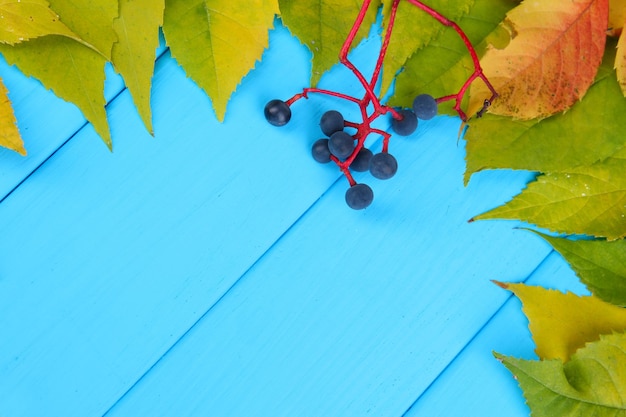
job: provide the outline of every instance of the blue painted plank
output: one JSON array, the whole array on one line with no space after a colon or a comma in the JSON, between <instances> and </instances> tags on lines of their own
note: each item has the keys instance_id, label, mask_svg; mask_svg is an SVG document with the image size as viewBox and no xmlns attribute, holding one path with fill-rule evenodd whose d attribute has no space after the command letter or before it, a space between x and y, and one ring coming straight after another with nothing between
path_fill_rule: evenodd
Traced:
<instances>
[{"instance_id":1,"label":"blue painted plank","mask_svg":"<svg viewBox=\"0 0 626 417\"><path fill-rule=\"evenodd\" d=\"M272 34L272 48L234 96L224 125L216 122L208 99L168 57L159 60L154 81L155 138L148 137L125 91L108 105L116 151L107 153L91 128L82 129L0 205L0 373L0 414L14 416L65 415L100 416L120 399L110 415L264 415L294 415L396 414L406 409L507 298L486 279L509 274L524 279L549 251L545 244L511 231L512 222L466 223L468 218L515 195L531 175L523 173L498 172L478 174L467 189L462 186L463 149L455 144L459 121L443 117L424 124L416 137L393 140L391 149L401 163L398 177L386 182L372 181L377 201L365 212L352 212L342 201L347 184L331 166L321 166L310 160L309 147L318 135L317 119L331 104L320 97L295 105L293 122L279 130L263 121L262 106L273 97L285 98L308 84L309 54L282 28ZM358 84L338 67L321 84L356 92ZM371 41L355 55L356 62L371 62L377 42Z\"/></svg>"},{"instance_id":2,"label":"blue painted plank","mask_svg":"<svg viewBox=\"0 0 626 417\"><path fill-rule=\"evenodd\" d=\"M149 137L137 116L126 91L108 105L115 146L113 154L106 151L89 126L81 130L0 205L0 332L4 342L0 347L0 390L5 396L0 403L0 414L13 416L66 415L101 415L174 344L275 241L319 198L338 177L337 171L320 169L309 157L309 138L317 122L305 112L298 113L290 126L279 130L265 123L262 113L264 103L276 95L286 96L308 84L310 56L283 28L271 37L275 47L255 72L243 82L233 101L225 124L216 122L207 97L189 80L171 58L159 59L154 80L154 113L156 138ZM290 66L282 65L285 53L294 60ZM358 83L344 80L343 88L355 88ZM311 99L309 108L320 113ZM360 58L371 59L371 50Z\"/></svg>"},{"instance_id":3,"label":"blue painted plank","mask_svg":"<svg viewBox=\"0 0 626 417\"><path fill-rule=\"evenodd\" d=\"M8 88L11 101L28 155L24 157L12 151L0 147L0 202L69 139L88 123L78 109L73 105L55 96L51 91L47 90L36 79L25 77L15 66L9 66L0 54L0 77ZM107 64L104 69L106 78L103 88L104 100L108 103L125 88L122 78L116 73L111 64ZM166 50L163 38L161 37L160 45L156 52L157 57L162 56Z\"/></svg>"},{"instance_id":4,"label":"blue painted plank","mask_svg":"<svg viewBox=\"0 0 626 417\"><path fill-rule=\"evenodd\" d=\"M509 371L494 358L491 352L496 351L504 354L527 359L535 359L534 346L528 327L528 322L521 309L521 304L517 298L513 297L506 303L471 342L418 400L404 417L430 416L441 417L466 415L488 417L492 416L527 417L530 413L521 391ZM566 263L557 253L553 252L528 279L527 284L537 285L586 295L586 290Z\"/></svg>"},{"instance_id":5,"label":"blue painted plank","mask_svg":"<svg viewBox=\"0 0 626 417\"><path fill-rule=\"evenodd\" d=\"M512 230L509 222L466 223L472 215L504 200L517 191L529 177L523 173L495 172L481 174L465 189L462 184L464 150L456 145L457 120L438 117L412 139L394 141L391 148L398 155L401 172L389 182L374 181L377 203L363 212L355 213L341 205L346 183L340 179L223 298L107 415L112 416L153 415L288 416L402 415L505 301L508 295L491 284L488 279L505 276L525 279L551 249L532 236Z\"/></svg>"}]
</instances>

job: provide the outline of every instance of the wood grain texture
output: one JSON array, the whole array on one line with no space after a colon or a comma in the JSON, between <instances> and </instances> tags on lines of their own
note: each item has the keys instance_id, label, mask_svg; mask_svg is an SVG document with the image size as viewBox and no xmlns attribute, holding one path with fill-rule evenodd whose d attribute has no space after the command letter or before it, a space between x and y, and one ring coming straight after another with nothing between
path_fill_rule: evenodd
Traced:
<instances>
[{"instance_id":1,"label":"wood grain texture","mask_svg":"<svg viewBox=\"0 0 626 417\"><path fill-rule=\"evenodd\" d=\"M86 120L75 106L56 97L52 92L45 90L37 80L25 77L14 67L9 67L0 55L0 76L4 79L9 90L21 135L28 153L27 159L5 148L0 148L0 201L19 185L24 178L34 171L53 153L86 124ZM123 84L110 65L106 66L107 81L105 88L105 98L109 101L122 90Z\"/></svg>"},{"instance_id":2,"label":"wood grain texture","mask_svg":"<svg viewBox=\"0 0 626 417\"><path fill-rule=\"evenodd\" d=\"M7 416L160 416L401 415L459 353L509 297L490 283L491 278L522 280L549 254L549 247L535 237L511 228L516 223L495 221L468 224L467 219L514 196L532 176L528 173L503 171L478 173L467 188L463 188L464 149L456 144L459 120L442 117L423 124L413 138L393 138L390 149L401 166L396 177L385 182L357 176L373 186L376 202L362 213L346 208L343 198L348 183L330 165L322 166L311 160L308 148L319 137L317 121L325 109L345 107L335 101L317 97L295 105L292 123L277 130L263 120L262 107L270 98L286 98L308 84L310 55L282 27L271 33L270 47L257 69L246 78L234 96L224 124L217 123L208 99L167 54L157 61L153 92L155 139L146 134L126 90L108 104L115 151L108 153L90 127L82 129L0 204L0 338L0 415ZM335 68L319 85L358 94L358 84L341 68ZM366 67L376 52L377 41L369 41L355 52L354 61ZM348 117L357 112L345 106Z\"/></svg>"},{"instance_id":3,"label":"wood grain texture","mask_svg":"<svg viewBox=\"0 0 626 417\"><path fill-rule=\"evenodd\" d=\"M517 298L511 296L504 305L485 325L476 336L448 366L423 395L418 398L413 406L404 416L409 417L426 416L441 417L469 415L487 417L526 417L531 414L524 401L521 390L508 370L493 357L492 351L527 359L536 359L532 337L528 329L528 322L521 309L521 304ZM552 252L531 275L525 283L583 294L588 293L567 264L556 252Z\"/></svg>"}]
</instances>

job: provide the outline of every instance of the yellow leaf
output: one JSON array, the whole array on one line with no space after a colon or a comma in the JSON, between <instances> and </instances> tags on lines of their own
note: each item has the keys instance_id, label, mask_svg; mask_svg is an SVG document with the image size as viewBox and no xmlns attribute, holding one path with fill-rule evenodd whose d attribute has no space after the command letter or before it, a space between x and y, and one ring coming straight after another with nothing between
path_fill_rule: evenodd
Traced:
<instances>
[{"instance_id":1,"label":"yellow leaf","mask_svg":"<svg viewBox=\"0 0 626 417\"><path fill-rule=\"evenodd\" d=\"M622 93L626 96L626 34L622 33L622 34L619 38L617 46L617 51L615 61L615 67L617 79L621 89Z\"/></svg>"},{"instance_id":2,"label":"yellow leaf","mask_svg":"<svg viewBox=\"0 0 626 417\"><path fill-rule=\"evenodd\" d=\"M268 32L278 11L278 0L166 0L166 4L163 28L167 43L170 47L172 55L178 61L185 71L211 98L218 120L224 120L226 106L231 95L242 79L254 66L269 43Z\"/></svg>"},{"instance_id":3,"label":"yellow leaf","mask_svg":"<svg viewBox=\"0 0 626 417\"><path fill-rule=\"evenodd\" d=\"M529 321L529 327L536 345L536 353L542 359L560 359L565 362L580 348L589 342L599 340L601 335L609 334L626 330L626 310L605 302L594 296L585 296L581 297L571 293L565 294L559 291L521 284L508 284L495 282L500 286L513 292L523 302L523 310Z\"/></svg>"},{"instance_id":4,"label":"yellow leaf","mask_svg":"<svg viewBox=\"0 0 626 417\"><path fill-rule=\"evenodd\" d=\"M608 35L615 36L620 34L622 30L624 23L626 20L626 0L609 0L609 12Z\"/></svg>"},{"instance_id":5,"label":"yellow leaf","mask_svg":"<svg viewBox=\"0 0 626 417\"><path fill-rule=\"evenodd\" d=\"M5 43L11 45L34 38L51 34L66 36L77 40L79 38L59 20L59 16L49 8L49 3L45 0L31 0L27 1L13 0L0 0L0 43Z\"/></svg>"},{"instance_id":6,"label":"yellow leaf","mask_svg":"<svg viewBox=\"0 0 626 417\"><path fill-rule=\"evenodd\" d=\"M8 91L0 78L0 146L10 149L23 155L27 155L17 127L16 121L10 101L8 97Z\"/></svg>"},{"instance_id":7,"label":"yellow leaf","mask_svg":"<svg viewBox=\"0 0 626 417\"><path fill-rule=\"evenodd\" d=\"M340 51L364 3L360 0L279 0L281 17L284 23L289 29L312 53L312 66L311 85L315 87L324 72L339 62ZM366 37L372 24L376 19L379 1L375 0L370 5L352 46L356 46L360 41Z\"/></svg>"},{"instance_id":8,"label":"yellow leaf","mask_svg":"<svg viewBox=\"0 0 626 417\"><path fill-rule=\"evenodd\" d=\"M64 23L83 39L88 46L91 46L110 60L112 46L117 38L112 26L112 22L118 15L118 4L117 0L50 0L50 5L53 10L58 13Z\"/></svg>"},{"instance_id":9,"label":"yellow leaf","mask_svg":"<svg viewBox=\"0 0 626 417\"><path fill-rule=\"evenodd\" d=\"M592 83L602 59L605 45L608 14L608 0L548 0L544 1L526 1L507 14L507 23L511 31L511 42L503 49L490 48L481 61L485 73L501 96L490 107L490 112L522 119L542 118L566 110L582 97ZM470 115L483 106L484 97L490 95L483 83L473 83L471 92Z\"/></svg>"},{"instance_id":10,"label":"yellow leaf","mask_svg":"<svg viewBox=\"0 0 626 417\"><path fill-rule=\"evenodd\" d=\"M80 109L87 120L92 123L96 131L108 147L112 148L112 143L105 110L104 85L105 75L104 68L106 61L101 54L82 44L65 37L57 36L45 36L13 46L4 45L0 44L0 52L10 64L16 65L23 73L39 80L46 88L50 89L58 96L74 104Z\"/></svg>"},{"instance_id":11,"label":"yellow leaf","mask_svg":"<svg viewBox=\"0 0 626 417\"><path fill-rule=\"evenodd\" d=\"M151 81L154 69L155 52L159 42L159 33L158 29L162 24L163 20L164 0L120 0L120 8L119 17L112 23L119 40L113 45L112 60L116 70L120 72L133 98L138 111L144 123L152 135L153 134L151 115L150 99L151 95Z\"/></svg>"}]
</instances>

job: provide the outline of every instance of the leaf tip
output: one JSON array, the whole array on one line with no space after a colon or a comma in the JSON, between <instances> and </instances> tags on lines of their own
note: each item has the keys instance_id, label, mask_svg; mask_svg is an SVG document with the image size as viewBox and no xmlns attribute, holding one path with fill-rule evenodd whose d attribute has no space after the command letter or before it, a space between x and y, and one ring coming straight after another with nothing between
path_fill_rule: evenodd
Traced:
<instances>
[{"instance_id":1,"label":"leaf tip","mask_svg":"<svg viewBox=\"0 0 626 417\"><path fill-rule=\"evenodd\" d=\"M495 280L491 280L492 282L493 283L501 288L508 290L509 288L509 284L507 283L502 282Z\"/></svg>"}]
</instances>

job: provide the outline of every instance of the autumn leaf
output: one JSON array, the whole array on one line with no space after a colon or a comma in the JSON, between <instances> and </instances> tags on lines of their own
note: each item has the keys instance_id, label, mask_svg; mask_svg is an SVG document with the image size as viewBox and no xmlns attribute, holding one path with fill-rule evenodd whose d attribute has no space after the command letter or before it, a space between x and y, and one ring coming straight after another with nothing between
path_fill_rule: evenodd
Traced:
<instances>
[{"instance_id":1,"label":"autumn leaf","mask_svg":"<svg viewBox=\"0 0 626 417\"><path fill-rule=\"evenodd\" d=\"M85 46L68 38L59 36L46 36L28 41L14 46L0 45L0 51L8 63L15 65L25 74L40 80L45 87L52 90L56 95L78 106L88 121L92 123L96 131L108 147L112 148L112 143L105 110L104 85L105 77L104 66L107 60L104 56Z\"/></svg>"},{"instance_id":2,"label":"autumn leaf","mask_svg":"<svg viewBox=\"0 0 626 417\"><path fill-rule=\"evenodd\" d=\"M559 360L530 361L494 354L516 378L523 391L533 417L553 417L557 416L584 417L626 416L626 336L622 334L602 335L599 341L590 343L580 350L565 364Z\"/></svg>"},{"instance_id":3,"label":"autumn leaf","mask_svg":"<svg viewBox=\"0 0 626 417\"><path fill-rule=\"evenodd\" d=\"M12 45L35 38L52 34L65 36L78 40L77 34L75 34L59 20L59 16L49 8L49 3L44 0L31 0L27 1L13 0L0 0L0 18L2 22L0 26L0 43Z\"/></svg>"},{"instance_id":4,"label":"autumn leaf","mask_svg":"<svg viewBox=\"0 0 626 417\"><path fill-rule=\"evenodd\" d=\"M398 73L404 66L409 58L439 36L443 32L451 32L456 35L452 29L448 28L425 11L406 1L400 1L393 28L391 39L383 64L384 69L381 82L381 93L385 93ZM438 13L453 21L457 21L468 15L476 0L450 0L432 5ZM388 27L391 7L394 0L383 0L383 32ZM494 5L497 11L498 4ZM434 62L428 61L429 65Z\"/></svg>"},{"instance_id":5,"label":"autumn leaf","mask_svg":"<svg viewBox=\"0 0 626 417\"><path fill-rule=\"evenodd\" d=\"M615 240L626 236L626 147L613 156L590 166L584 166L572 169L568 172L541 175L524 190L505 205L475 217L473 220L488 219L519 219L556 232L570 234L583 234Z\"/></svg>"},{"instance_id":6,"label":"autumn leaf","mask_svg":"<svg viewBox=\"0 0 626 417\"><path fill-rule=\"evenodd\" d=\"M490 108L491 113L523 119L543 118L568 109L583 96L592 83L604 52L608 15L608 0L578 0L565 2L558 0L547 0L522 3L507 14L507 26L511 28L511 42L503 49L489 49L480 61L484 71L500 95ZM489 96L487 88L479 82L472 85L469 114L473 114L481 107L485 96Z\"/></svg>"},{"instance_id":7,"label":"autumn leaf","mask_svg":"<svg viewBox=\"0 0 626 417\"><path fill-rule=\"evenodd\" d=\"M278 10L277 0L255 0L251 1L235 0L166 0L166 4L163 29L172 54L190 77L203 89L207 92L213 103L218 119L223 120L225 115L227 102L241 80L254 66L268 44L268 31L272 27L274 18Z\"/></svg>"},{"instance_id":8,"label":"autumn leaf","mask_svg":"<svg viewBox=\"0 0 626 417\"><path fill-rule=\"evenodd\" d=\"M615 58L615 62L614 66L616 71L617 80L619 83L623 96L626 96L626 35L622 34L619 38L617 46L617 53Z\"/></svg>"},{"instance_id":9,"label":"autumn leaf","mask_svg":"<svg viewBox=\"0 0 626 417\"><path fill-rule=\"evenodd\" d=\"M524 284L505 283L495 282L500 286L513 292L521 301L523 305L523 310L529 321L529 327L536 345L536 353L542 359L559 359L566 362L574 352L585 345L585 343L599 339L600 335L618 331L626 331L626 310L605 302L594 296L585 296L581 297L571 293L565 294L559 291L546 289L538 286L528 286Z\"/></svg>"},{"instance_id":10,"label":"autumn leaf","mask_svg":"<svg viewBox=\"0 0 626 417\"><path fill-rule=\"evenodd\" d=\"M279 0L281 17L287 28L313 53L311 85L316 85L323 73L339 62L339 55L342 47L361 9L362 1L358 0ZM353 47L357 46L360 41L366 37L371 26L375 22L379 1L373 1L369 7L354 42Z\"/></svg>"},{"instance_id":11,"label":"autumn leaf","mask_svg":"<svg viewBox=\"0 0 626 417\"><path fill-rule=\"evenodd\" d=\"M626 103L614 75L613 64L615 57L615 42L611 41L607 46L606 55L595 81L584 98L565 113L554 115L540 121L536 119L524 121L516 120L503 116L486 115L482 118L472 120L465 136L467 153L465 179L466 184L472 174L484 169L507 168L549 172L563 172L579 166L590 165L612 155L626 144L626 137L623 133L623 116L626 112Z\"/></svg>"},{"instance_id":12,"label":"autumn leaf","mask_svg":"<svg viewBox=\"0 0 626 417\"><path fill-rule=\"evenodd\" d=\"M148 130L153 133L150 101L151 93L151 82L154 69L154 62L156 58L156 49L159 44L159 28L163 22L163 14L166 0L120 0L119 4L120 8L119 15L113 22L113 27L117 35L118 41L113 45L112 54L112 61L117 71L121 73L126 85L132 96L139 113Z\"/></svg>"},{"instance_id":13,"label":"autumn leaf","mask_svg":"<svg viewBox=\"0 0 626 417\"><path fill-rule=\"evenodd\" d=\"M626 20L626 0L609 0L609 10L608 33L611 36L615 36L620 34L622 30L624 23Z\"/></svg>"},{"instance_id":14,"label":"autumn leaf","mask_svg":"<svg viewBox=\"0 0 626 417\"><path fill-rule=\"evenodd\" d=\"M0 146L10 149L23 155L27 154L17 127L17 121L16 121L11 103L8 97L8 91L0 78Z\"/></svg>"},{"instance_id":15,"label":"autumn leaf","mask_svg":"<svg viewBox=\"0 0 626 417\"><path fill-rule=\"evenodd\" d=\"M416 95L426 92L434 97L442 97L457 91L472 73L474 69L472 60L464 43L454 30L448 29L438 33L425 47L418 50L407 60L405 66L397 77L393 95L389 100L388 105L410 108ZM511 0L493 0L488 2L480 1L471 3L471 9L456 22L463 30L477 50L484 50L484 45L487 39L492 42L496 42L495 37L499 35L498 26L512 5ZM459 114L451 108L442 103L439 107L439 113ZM392 71L386 71L387 75Z\"/></svg>"},{"instance_id":16,"label":"autumn leaf","mask_svg":"<svg viewBox=\"0 0 626 417\"><path fill-rule=\"evenodd\" d=\"M565 258L580 279L594 295L610 303L626 307L626 240L609 241L603 240L571 240L566 238L550 236L539 232L534 232L551 244L553 248Z\"/></svg>"},{"instance_id":17,"label":"autumn leaf","mask_svg":"<svg viewBox=\"0 0 626 417\"><path fill-rule=\"evenodd\" d=\"M58 13L64 23L85 42L110 60L113 43L118 40L112 25L113 20L118 16L118 0L50 0L50 7Z\"/></svg>"}]
</instances>

